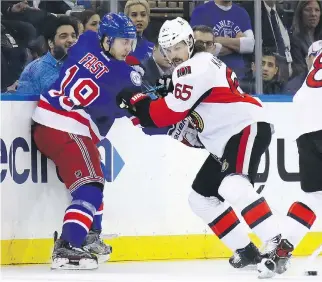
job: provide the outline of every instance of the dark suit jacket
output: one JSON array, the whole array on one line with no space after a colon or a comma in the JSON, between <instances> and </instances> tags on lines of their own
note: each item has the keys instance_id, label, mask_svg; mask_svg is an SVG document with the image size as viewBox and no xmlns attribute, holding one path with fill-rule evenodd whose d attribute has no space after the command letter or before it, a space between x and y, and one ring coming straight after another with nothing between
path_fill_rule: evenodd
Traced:
<instances>
[{"instance_id":1,"label":"dark suit jacket","mask_svg":"<svg viewBox=\"0 0 322 282\"><path fill-rule=\"evenodd\" d=\"M281 93L286 94L290 94L295 95L296 92L300 89L306 78L307 74L307 70L294 77L290 80L288 82L284 87Z\"/></svg>"},{"instance_id":2,"label":"dark suit jacket","mask_svg":"<svg viewBox=\"0 0 322 282\"><path fill-rule=\"evenodd\" d=\"M1 13L2 13L4 17L10 16L11 12L10 10L12 7L14 5L22 1L4 1L2 0L1 3ZM32 1L28 1L28 3L32 5Z\"/></svg>"},{"instance_id":3,"label":"dark suit jacket","mask_svg":"<svg viewBox=\"0 0 322 282\"><path fill-rule=\"evenodd\" d=\"M268 14L265 6L263 2L261 6L262 12L262 30L263 48L272 48L273 51L276 52L276 47L275 40L272 28L270 22ZM241 5L245 8L249 15L251 20L252 27L255 33L255 22L254 7L254 3L251 1L246 1ZM282 21L285 27L283 12L283 11L277 9L277 12Z\"/></svg>"},{"instance_id":4,"label":"dark suit jacket","mask_svg":"<svg viewBox=\"0 0 322 282\"><path fill-rule=\"evenodd\" d=\"M311 40L307 34L295 34L295 33L291 35L291 52L293 60L292 67L293 71L293 75L292 76L294 77L302 73L307 73L307 68L306 59L308 51L309 48L314 41ZM321 40L322 38L321 36L320 38L316 38L315 40Z\"/></svg>"},{"instance_id":5,"label":"dark suit jacket","mask_svg":"<svg viewBox=\"0 0 322 282\"><path fill-rule=\"evenodd\" d=\"M45 25L46 27L46 21L47 13L45 10L41 10L27 9L24 11L19 13L15 13L11 12L11 9L14 4L21 2L22 1L1 1L1 11L3 14L3 19L10 20L18 21L27 22L33 25L36 29L36 30L40 32ZM32 1L28 1L29 6L32 7Z\"/></svg>"},{"instance_id":6,"label":"dark suit jacket","mask_svg":"<svg viewBox=\"0 0 322 282\"><path fill-rule=\"evenodd\" d=\"M39 8L51 13L58 14L64 14L69 10L71 10L71 7L63 1L61 0L50 1L46 0L42 0L39 5Z\"/></svg>"}]
</instances>

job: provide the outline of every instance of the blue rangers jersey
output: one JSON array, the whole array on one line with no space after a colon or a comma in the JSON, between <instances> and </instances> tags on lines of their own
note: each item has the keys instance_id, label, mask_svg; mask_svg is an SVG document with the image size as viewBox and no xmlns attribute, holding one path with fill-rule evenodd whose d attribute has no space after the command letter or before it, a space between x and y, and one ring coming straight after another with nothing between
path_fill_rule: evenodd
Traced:
<instances>
[{"instance_id":1,"label":"blue rangers jersey","mask_svg":"<svg viewBox=\"0 0 322 282\"><path fill-rule=\"evenodd\" d=\"M119 61L106 55L101 48L97 37L97 33L91 31L87 31L81 36L76 44L69 49L67 58L60 72L59 78L53 83L49 90L41 94L39 102L32 118L37 123L59 130L92 138L95 144L104 138L113 124L114 120L126 115L126 111L122 111L116 104L116 95L124 88L137 88L139 93L141 86L141 75L123 61Z\"/></svg>"}]
</instances>

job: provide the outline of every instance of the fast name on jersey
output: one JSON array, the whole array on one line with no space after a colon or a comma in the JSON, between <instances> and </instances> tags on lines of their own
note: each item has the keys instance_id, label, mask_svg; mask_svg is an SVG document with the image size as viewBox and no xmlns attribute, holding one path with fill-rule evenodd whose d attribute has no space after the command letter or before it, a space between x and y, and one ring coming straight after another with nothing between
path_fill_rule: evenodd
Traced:
<instances>
[{"instance_id":1,"label":"fast name on jersey","mask_svg":"<svg viewBox=\"0 0 322 282\"><path fill-rule=\"evenodd\" d=\"M93 74L95 74L95 78L98 79L104 74L109 72L109 70L103 62L99 60L96 56L91 53L88 52L82 59L77 62L88 70Z\"/></svg>"}]
</instances>

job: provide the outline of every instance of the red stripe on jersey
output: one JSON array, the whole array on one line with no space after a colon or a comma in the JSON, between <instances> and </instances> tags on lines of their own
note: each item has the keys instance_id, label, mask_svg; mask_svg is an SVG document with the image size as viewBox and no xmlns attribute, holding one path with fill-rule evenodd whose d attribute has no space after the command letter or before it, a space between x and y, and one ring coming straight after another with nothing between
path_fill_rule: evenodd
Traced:
<instances>
[{"instance_id":1,"label":"red stripe on jersey","mask_svg":"<svg viewBox=\"0 0 322 282\"><path fill-rule=\"evenodd\" d=\"M262 107L262 106L256 99L251 96L247 94L239 95L232 93L232 91L227 87L214 87L211 92L209 96L207 96L203 101L202 99L202 103L235 103L240 102L249 103Z\"/></svg>"},{"instance_id":2,"label":"red stripe on jersey","mask_svg":"<svg viewBox=\"0 0 322 282\"><path fill-rule=\"evenodd\" d=\"M102 211L104 208L104 203L102 203L97 211Z\"/></svg>"},{"instance_id":3,"label":"red stripe on jersey","mask_svg":"<svg viewBox=\"0 0 322 282\"><path fill-rule=\"evenodd\" d=\"M149 113L152 120L157 127L163 127L178 123L178 122L182 120L186 117L189 112L189 110L187 110L183 112L176 112L170 109L166 103L165 99L157 99L159 100L152 101L150 104Z\"/></svg>"},{"instance_id":4,"label":"red stripe on jersey","mask_svg":"<svg viewBox=\"0 0 322 282\"><path fill-rule=\"evenodd\" d=\"M236 165L236 172L238 173L242 173L243 171L243 166L245 158L245 154L248 140L250 133L250 126L247 126L243 131L243 133L241 137L238 149Z\"/></svg>"},{"instance_id":5,"label":"red stripe on jersey","mask_svg":"<svg viewBox=\"0 0 322 282\"><path fill-rule=\"evenodd\" d=\"M92 224L92 220L86 216L80 213L76 212L68 212L68 210L64 217L64 222L68 220L76 220L81 222L89 229L90 229Z\"/></svg>"},{"instance_id":6,"label":"red stripe on jersey","mask_svg":"<svg viewBox=\"0 0 322 282\"><path fill-rule=\"evenodd\" d=\"M92 129L90 125L90 124L89 120L80 115L79 113L75 112L70 112L56 109L53 106L46 102L42 100L40 100L38 104L38 107L42 108L51 112L73 119L89 128L90 134L94 143L97 144L100 140L96 135Z\"/></svg>"}]
</instances>

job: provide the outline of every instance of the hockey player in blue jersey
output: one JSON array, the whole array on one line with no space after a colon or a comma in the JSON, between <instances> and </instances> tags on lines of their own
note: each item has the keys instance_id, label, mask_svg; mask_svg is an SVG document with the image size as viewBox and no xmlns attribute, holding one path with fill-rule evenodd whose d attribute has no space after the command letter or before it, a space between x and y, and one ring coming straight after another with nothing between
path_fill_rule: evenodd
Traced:
<instances>
[{"instance_id":1,"label":"hockey player in blue jersey","mask_svg":"<svg viewBox=\"0 0 322 282\"><path fill-rule=\"evenodd\" d=\"M136 28L128 17L122 14L111 13L104 16L101 21L98 32L87 31L81 36L76 44L70 48L58 79L47 92L42 93L37 107L32 117L34 121L33 137L39 150L56 164L60 175L71 194L72 200L64 215L61 237L56 240L52 256L52 269L94 269L98 267L98 255L85 245L86 237L91 228L95 216L102 206L104 182L104 176L100 164L100 158L96 144L106 136L115 119L124 115L119 109L115 102L117 93L124 88L141 88L141 76L124 62L127 55L134 50L136 42Z\"/></svg>"}]
</instances>

